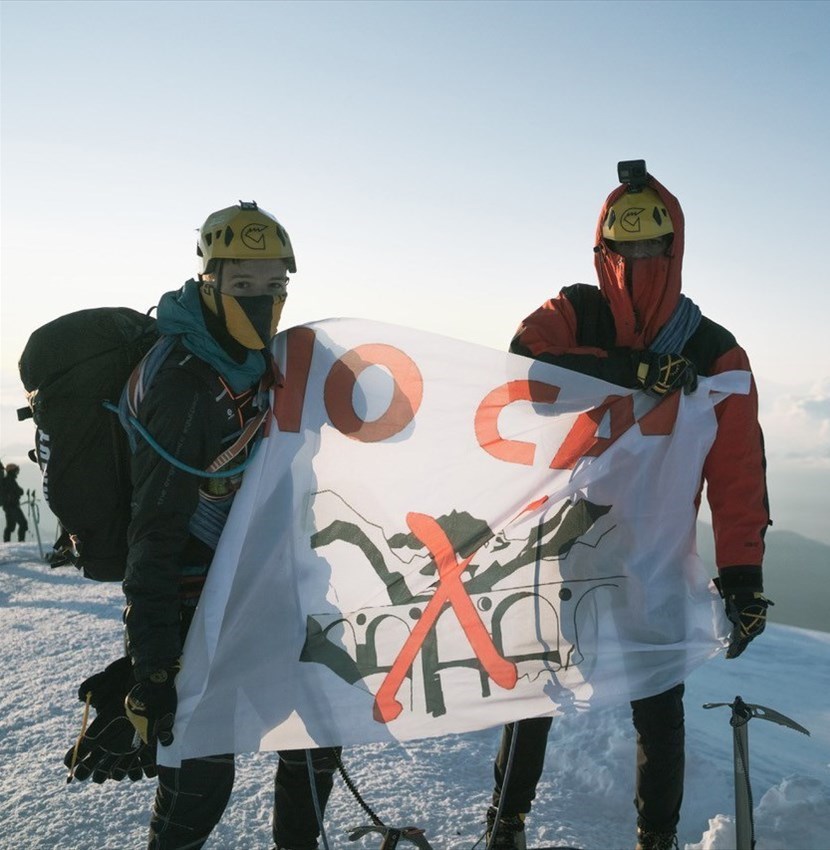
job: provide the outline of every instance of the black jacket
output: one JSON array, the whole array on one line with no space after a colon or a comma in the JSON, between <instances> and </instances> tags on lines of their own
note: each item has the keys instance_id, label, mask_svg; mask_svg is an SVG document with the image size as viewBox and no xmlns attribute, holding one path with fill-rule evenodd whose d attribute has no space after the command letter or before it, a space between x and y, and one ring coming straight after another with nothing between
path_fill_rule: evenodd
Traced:
<instances>
[{"instance_id":1,"label":"black jacket","mask_svg":"<svg viewBox=\"0 0 830 850\"><path fill-rule=\"evenodd\" d=\"M25 493L16 481L16 473L13 475L6 474L0 481L0 491L2 494L2 509L10 511L19 506L20 499Z\"/></svg>"},{"instance_id":2,"label":"black jacket","mask_svg":"<svg viewBox=\"0 0 830 850\"><path fill-rule=\"evenodd\" d=\"M202 501L221 514L223 523L241 475L236 479L204 479L175 467L140 437L131 464L133 489L131 521L128 534L129 551L123 587L127 601L125 616L129 649L134 661L136 677L141 679L155 670L171 667L179 659L184 637L214 552L215 541L193 531L192 521ZM216 370L178 344L165 361L138 408L138 418L155 440L178 460L197 469L205 469L238 434L244 424L253 414L254 387L235 397Z\"/></svg>"}]
</instances>

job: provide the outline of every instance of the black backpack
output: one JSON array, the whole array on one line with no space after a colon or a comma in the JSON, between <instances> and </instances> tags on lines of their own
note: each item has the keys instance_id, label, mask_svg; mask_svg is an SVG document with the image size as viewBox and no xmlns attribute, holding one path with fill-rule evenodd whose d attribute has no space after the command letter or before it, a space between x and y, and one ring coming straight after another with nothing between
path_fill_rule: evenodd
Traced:
<instances>
[{"instance_id":1,"label":"black backpack","mask_svg":"<svg viewBox=\"0 0 830 850\"><path fill-rule=\"evenodd\" d=\"M155 319L126 307L85 309L55 319L32 333L19 361L20 376L28 395L29 407L18 410L18 419L33 418L37 429L34 456L42 471L44 498L64 529L71 534L78 552L77 565L86 577L101 581L121 581L125 570L131 493L128 438L116 414L104 407L105 401L116 406L130 374L158 338Z\"/></svg>"}]
</instances>

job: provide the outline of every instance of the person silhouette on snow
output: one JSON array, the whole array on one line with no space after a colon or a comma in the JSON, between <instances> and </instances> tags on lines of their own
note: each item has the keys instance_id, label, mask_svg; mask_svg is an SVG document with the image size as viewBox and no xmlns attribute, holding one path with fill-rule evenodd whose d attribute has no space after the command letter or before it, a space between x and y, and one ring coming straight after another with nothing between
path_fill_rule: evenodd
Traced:
<instances>
[{"instance_id":1,"label":"person silhouette on snow","mask_svg":"<svg viewBox=\"0 0 830 850\"><path fill-rule=\"evenodd\" d=\"M2 506L5 516L5 525L3 535L4 542L9 542L16 527L18 542L24 542L28 527L28 523L20 506L20 499L25 493L16 480L20 470L18 465L14 463L5 464L3 477L0 483L2 498Z\"/></svg>"},{"instance_id":2,"label":"person silhouette on snow","mask_svg":"<svg viewBox=\"0 0 830 850\"><path fill-rule=\"evenodd\" d=\"M621 185L612 191L600 212L593 252L600 287L578 284L566 287L523 320L511 342L510 351L586 374L629 388L640 388L657 395L696 390L698 378L733 370L751 371L748 357L730 332L703 315L693 302L681 294L681 269L684 247L684 219L678 200L647 172L643 160L619 163ZM770 523L756 386L753 378L748 395L732 394L716 405L717 433L703 467L714 532L719 586L733 628L725 657L734 659L764 630L768 601L763 596L762 566L765 530ZM668 691L631 702L633 722L637 734L636 797L638 850L674 849L684 787L684 685L680 683ZM524 825L542 772L551 718L541 717L506 725L494 766L495 785L487 819L488 846L501 850L525 848ZM516 736L510 779L505 782L512 736Z\"/></svg>"}]
</instances>

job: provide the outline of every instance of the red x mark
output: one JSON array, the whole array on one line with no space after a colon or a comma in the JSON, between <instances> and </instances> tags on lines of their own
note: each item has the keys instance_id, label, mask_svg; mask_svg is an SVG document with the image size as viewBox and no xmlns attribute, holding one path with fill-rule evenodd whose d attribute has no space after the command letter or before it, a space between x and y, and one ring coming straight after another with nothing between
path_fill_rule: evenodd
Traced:
<instances>
[{"instance_id":1,"label":"red x mark","mask_svg":"<svg viewBox=\"0 0 830 850\"><path fill-rule=\"evenodd\" d=\"M448 537L435 519L423 514L410 512L406 519L408 527L427 548L436 564L440 580L434 594L404 644L376 694L373 714L376 721L388 723L401 713L403 706L395 697L426 638L447 603L451 605L477 657L492 680L503 688L512 689L517 681L516 665L500 656L460 578L473 556L459 561Z\"/></svg>"}]
</instances>

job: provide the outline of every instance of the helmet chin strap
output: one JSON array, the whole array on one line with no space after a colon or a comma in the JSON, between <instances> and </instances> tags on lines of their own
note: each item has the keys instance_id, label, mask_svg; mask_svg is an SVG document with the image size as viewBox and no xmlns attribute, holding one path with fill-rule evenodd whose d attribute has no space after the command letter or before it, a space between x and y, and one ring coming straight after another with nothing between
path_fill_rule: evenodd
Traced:
<instances>
[{"instance_id":1,"label":"helmet chin strap","mask_svg":"<svg viewBox=\"0 0 830 850\"><path fill-rule=\"evenodd\" d=\"M221 294L222 276L224 269L224 263L220 261L217 264L215 288L213 295L217 310L217 314L223 325L227 327L227 319Z\"/></svg>"},{"instance_id":2,"label":"helmet chin strap","mask_svg":"<svg viewBox=\"0 0 830 850\"><path fill-rule=\"evenodd\" d=\"M221 279L224 264L218 260L214 281L202 281L202 283L210 287L210 291L215 309L217 317L223 326L227 328L227 318L221 293Z\"/></svg>"}]
</instances>

